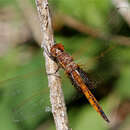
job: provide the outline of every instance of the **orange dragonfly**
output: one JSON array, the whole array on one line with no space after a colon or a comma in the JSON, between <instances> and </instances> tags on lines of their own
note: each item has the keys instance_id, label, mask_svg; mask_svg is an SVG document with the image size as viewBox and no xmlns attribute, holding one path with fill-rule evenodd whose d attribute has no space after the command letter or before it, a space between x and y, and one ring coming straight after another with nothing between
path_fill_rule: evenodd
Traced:
<instances>
[{"instance_id":1,"label":"orange dragonfly","mask_svg":"<svg viewBox=\"0 0 130 130\"><path fill-rule=\"evenodd\" d=\"M110 122L109 120L103 111L101 107L94 96L93 95L89 89L90 87L91 89L92 85L88 77L87 73L80 68L79 65L76 64L73 59L69 54L64 51L64 46L61 44L56 44L52 46L50 52L45 48L44 49L46 53L47 51L48 56L53 60L59 65L59 67L63 68L72 82L72 83L75 87L80 89L84 94L90 103L93 107L103 118L103 119L109 123Z\"/></svg>"},{"instance_id":2,"label":"orange dragonfly","mask_svg":"<svg viewBox=\"0 0 130 130\"><path fill-rule=\"evenodd\" d=\"M17 123L18 122L22 122L28 120L32 120L34 117L40 119L39 116L44 115L43 113L48 113L46 112L51 111L51 109L49 101L49 90L47 87L47 77L45 72L44 65L40 65L42 64L42 56L39 61L41 61L38 63L37 61L36 65L33 66L33 63L29 63L34 67L30 68L30 65L26 65L26 63L24 67L18 68L20 70L18 76L17 75L12 78L12 77L7 79L7 80L0 81L0 89L6 90L6 93L4 97L10 97L9 99L11 103L11 110L14 114L14 116L12 120ZM78 78L78 76L76 72L74 72L70 74L68 73L69 78L72 80L72 84L78 88L78 89L82 90L83 89L87 91L85 92L84 90L83 92L89 99L90 103L92 103L93 107L98 111L105 120L109 122L102 109L90 91L89 88L90 89L93 89L93 82L92 82L87 78L86 74L83 70L78 67L78 70L77 70L80 74L81 77ZM63 87L65 94L70 93L70 95L75 91L72 87L68 87L71 85L66 78L66 79L62 80L68 84L67 87ZM79 88L81 87L79 87L73 78L74 75L76 79L77 78L79 79L82 77L84 81L84 82L80 83L82 87L88 86L89 89ZM68 91L67 92L68 88L73 91ZM29 112L28 110L29 107ZM15 103L14 101L15 99Z\"/></svg>"},{"instance_id":3,"label":"orange dragonfly","mask_svg":"<svg viewBox=\"0 0 130 130\"><path fill-rule=\"evenodd\" d=\"M39 116L43 116L42 112L43 113L51 110L49 102L49 95L48 93L48 97L46 92L49 91L46 88L47 84L46 75L44 70L44 65L41 66L43 58L41 57L39 61L41 61L36 64L35 65L33 61L29 63L31 64L25 64L24 67L20 66L22 67L18 68L20 70L18 75L17 77L16 73L13 79L12 77L6 80L0 81L0 85L1 91L6 91L6 94L5 92L4 97L9 97L9 102L13 103L11 105L10 103L11 111L16 115L13 117L13 121L16 122L20 122L26 120L33 120L34 117L38 119L36 120L40 119ZM82 86L81 90L85 90L84 89L85 86L89 86L90 89L91 85L91 82L88 81L86 82L87 79L83 77L86 77L86 73L79 68L78 73L80 73L80 77L78 77L76 72L73 72L73 74L69 75L70 79L71 79L73 84L77 87L80 88L77 84L73 78L74 75L76 80L83 78L82 79L79 84L83 84L80 86ZM83 91L83 92L89 99L93 106L102 116L107 122L108 120L107 118L100 107L99 109L98 107L99 106L96 100L91 93L89 89L86 88L86 92ZM5 67L6 66L2 67L8 71L15 67L10 65L10 69ZM105 51L105 54L110 52L113 48L113 46L110 50L108 46L108 51ZM63 89L70 89L73 87L63 87ZM92 46L88 45L87 48L92 48ZM88 65L90 63L87 59L86 61ZM105 61L105 55L102 59ZM100 55L103 56L104 52ZM66 83L70 86L69 82ZM39 72L37 69L37 68L39 68ZM86 43L83 45L86 46ZM82 80L84 80L84 84L83 82ZM22 60L21 65L23 62ZM65 80L68 81L66 78ZM98 44L97 48L99 46ZM98 57L95 58L98 59ZM3 76L4 75L0 76L3 77ZM69 91L70 93L72 92L70 91ZM107 64L106 62L105 65ZM88 97L90 96L91 98ZM15 103L14 101L15 99ZM28 109L29 107L29 111Z\"/></svg>"}]
</instances>

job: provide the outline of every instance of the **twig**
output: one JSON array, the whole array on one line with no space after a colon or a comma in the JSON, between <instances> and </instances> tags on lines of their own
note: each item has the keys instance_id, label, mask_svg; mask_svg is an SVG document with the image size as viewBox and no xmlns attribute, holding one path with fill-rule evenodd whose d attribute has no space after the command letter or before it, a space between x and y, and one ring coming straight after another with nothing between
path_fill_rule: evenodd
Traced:
<instances>
[{"instance_id":1,"label":"twig","mask_svg":"<svg viewBox=\"0 0 130 130\"><path fill-rule=\"evenodd\" d=\"M112 122L111 123L109 127L109 130L119 130L122 126L126 120L130 113L130 108L129 110L130 106L130 99L125 99L119 103L117 107L112 110L111 119Z\"/></svg>"},{"instance_id":2,"label":"twig","mask_svg":"<svg viewBox=\"0 0 130 130\"><path fill-rule=\"evenodd\" d=\"M54 19L55 22L58 17L60 20L61 23L62 21L63 25L65 25L79 31L80 32L91 36L96 38L100 38L101 36L101 39L103 34L101 34L101 31L99 34L98 30L92 28L85 24L84 24L80 21L79 21L71 16L67 15L63 13L55 12L57 13L53 16L55 16Z\"/></svg>"},{"instance_id":3,"label":"twig","mask_svg":"<svg viewBox=\"0 0 130 130\"><path fill-rule=\"evenodd\" d=\"M68 120L66 110L64 99L63 93L61 87L61 82L59 78L57 76L53 75L48 75L48 82L50 89L50 98L52 107L52 111L54 118L57 130L69 130L68 124ZM46 46L47 46L49 50L52 45L54 45L54 40L52 27L51 18L48 6L48 0L34 0L36 1L37 9L39 16L41 25L41 29L43 34L43 39L41 47ZM46 72L48 73L52 73L56 72L57 66L47 55L44 51L44 53L46 64Z\"/></svg>"},{"instance_id":4,"label":"twig","mask_svg":"<svg viewBox=\"0 0 130 130\"><path fill-rule=\"evenodd\" d=\"M112 0L113 5L118 9L118 11L122 16L129 26L130 26L130 5L128 1L129 0Z\"/></svg>"},{"instance_id":5,"label":"twig","mask_svg":"<svg viewBox=\"0 0 130 130\"><path fill-rule=\"evenodd\" d=\"M61 14L57 12L54 19L58 18L58 19L62 20L60 21L64 23L63 24L75 29L80 32L91 36L95 38L98 38L105 41L110 42L110 41L115 43L118 44L123 45L130 46L130 38L125 36L117 35L106 34L100 31L95 29L95 28L90 27L82 23L82 22L75 19L68 15L62 14Z\"/></svg>"}]
</instances>

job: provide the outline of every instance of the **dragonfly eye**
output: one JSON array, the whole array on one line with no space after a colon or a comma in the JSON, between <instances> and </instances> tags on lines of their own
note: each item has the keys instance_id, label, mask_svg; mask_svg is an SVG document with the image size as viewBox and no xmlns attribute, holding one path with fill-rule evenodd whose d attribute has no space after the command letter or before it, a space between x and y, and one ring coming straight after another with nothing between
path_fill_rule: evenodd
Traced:
<instances>
[{"instance_id":1,"label":"dragonfly eye","mask_svg":"<svg viewBox=\"0 0 130 130\"><path fill-rule=\"evenodd\" d=\"M57 43L59 44L56 44L56 47L63 52L64 51L64 47L61 43Z\"/></svg>"},{"instance_id":2,"label":"dragonfly eye","mask_svg":"<svg viewBox=\"0 0 130 130\"><path fill-rule=\"evenodd\" d=\"M57 57L57 56L59 53L59 51L63 52L64 50L64 46L60 43L58 44L53 45L50 51L52 56Z\"/></svg>"}]
</instances>

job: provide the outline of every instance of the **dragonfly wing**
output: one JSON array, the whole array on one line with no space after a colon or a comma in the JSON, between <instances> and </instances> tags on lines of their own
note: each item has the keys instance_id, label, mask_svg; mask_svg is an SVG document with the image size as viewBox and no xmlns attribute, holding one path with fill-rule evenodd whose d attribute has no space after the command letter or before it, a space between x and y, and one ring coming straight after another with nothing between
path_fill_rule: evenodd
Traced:
<instances>
[{"instance_id":1,"label":"dragonfly wing","mask_svg":"<svg viewBox=\"0 0 130 130\"><path fill-rule=\"evenodd\" d=\"M74 77L73 77L72 73L67 73L68 77L71 81L72 85L74 85L75 88L79 90L78 91L82 92L80 91L82 91L80 87L75 81Z\"/></svg>"},{"instance_id":2,"label":"dragonfly wing","mask_svg":"<svg viewBox=\"0 0 130 130\"><path fill-rule=\"evenodd\" d=\"M93 81L88 78L88 74L83 70L79 67L78 67L76 71L78 71L79 74L86 86L88 86L88 87L90 90L95 88L95 85ZM81 90L80 86L76 83L74 78L72 74L73 73L69 73L69 75L67 72L67 74L72 83L72 86L73 84L75 88L76 87L80 92Z\"/></svg>"},{"instance_id":3,"label":"dragonfly wing","mask_svg":"<svg viewBox=\"0 0 130 130\"><path fill-rule=\"evenodd\" d=\"M83 70L79 67L78 66L77 70L79 74L86 86L88 86L89 89L91 89L95 88L95 85L93 81L92 81L88 78L88 74Z\"/></svg>"},{"instance_id":4,"label":"dragonfly wing","mask_svg":"<svg viewBox=\"0 0 130 130\"><path fill-rule=\"evenodd\" d=\"M105 121L110 122L106 115L105 114L102 108L99 104L95 97L94 96L88 88L81 77L80 76L78 71L73 71L72 74L74 80L75 78L75 82L79 85L77 86L80 86L81 89L84 94L90 103L97 112L102 116Z\"/></svg>"}]
</instances>

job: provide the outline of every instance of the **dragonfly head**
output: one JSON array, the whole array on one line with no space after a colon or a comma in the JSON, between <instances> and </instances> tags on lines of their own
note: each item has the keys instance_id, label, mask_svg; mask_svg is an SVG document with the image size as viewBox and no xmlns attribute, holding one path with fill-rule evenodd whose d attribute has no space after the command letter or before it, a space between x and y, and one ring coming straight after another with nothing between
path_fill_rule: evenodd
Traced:
<instances>
[{"instance_id":1,"label":"dragonfly head","mask_svg":"<svg viewBox=\"0 0 130 130\"><path fill-rule=\"evenodd\" d=\"M50 52L53 57L57 57L58 55L64 51L64 46L60 43L53 45L51 48Z\"/></svg>"}]
</instances>

